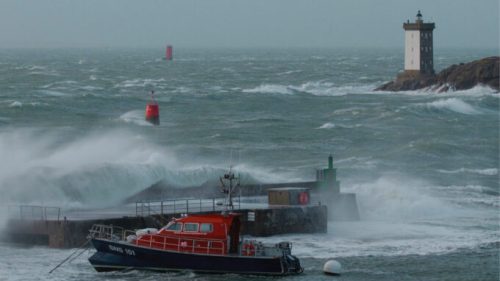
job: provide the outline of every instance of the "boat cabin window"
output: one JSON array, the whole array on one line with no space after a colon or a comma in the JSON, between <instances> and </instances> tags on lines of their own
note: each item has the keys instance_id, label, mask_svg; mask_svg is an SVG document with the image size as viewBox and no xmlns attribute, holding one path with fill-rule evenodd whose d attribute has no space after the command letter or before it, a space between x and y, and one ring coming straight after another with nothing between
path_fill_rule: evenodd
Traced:
<instances>
[{"instance_id":1,"label":"boat cabin window","mask_svg":"<svg viewBox=\"0 0 500 281\"><path fill-rule=\"evenodd\" d=\"M180 231L182 228L182 223L174 222L169 223L166 227L166 230L173 231Z\"/></svg>"},{"instance_id":2,"label":"boat cabin window","mask_svg":"<svg viewBox=\"0 0 500 281\"><path fill-rule=\"evenodd\" d=\"M197 232L198 230L198 223L185 223L184 227L184 231L187 232Z\"/></svg>"},{"instance_id":3,"label":"boat cabin window","mask_svg":"<svg viewBox=\"0 0 500 281\"><path fill-rule=\"evenodd\" d=\"M200 227L200 232L204 233L208 233L213 231L213 224L209 223L202 223Z\"/></svg>"}]
</instances>

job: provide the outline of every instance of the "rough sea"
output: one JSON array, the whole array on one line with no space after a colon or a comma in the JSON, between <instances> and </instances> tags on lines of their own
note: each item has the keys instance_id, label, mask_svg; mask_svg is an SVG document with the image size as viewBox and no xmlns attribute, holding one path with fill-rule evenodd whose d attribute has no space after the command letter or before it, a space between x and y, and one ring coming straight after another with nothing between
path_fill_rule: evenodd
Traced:
<instances>
[{"instance_id":1,"label":"rough sea","mask_svg":"<svg viewBox=\"0 0 500 281\"><path fill-rule=\"evenodd\" d=\"M292 280L499 280L500 227L499 222L499 94L481 85L466 91L439 93L424 90L394 93L372 91L376 87L394 78L403 66L403 49L174 49L174 61L162 61L163 49L50 49L0 50L0 201L2 228L8 215L7 206L29 204L70 208L97 208L111 206L160 180L182 186L196 185L217 177L231 166L245 177L268 182L313 180L316 168L326 167L328 154L333 155L342 191L356 193L361 217L358 222L329 222L327 234L292 234L259 239L265 242L289 240L305 268L303 275L280 278ZM96 273L87 260L93 251L86 252L49 275L48 271L75 250L1 243L0 248L0 280L273 280L277 278L249 276L138 272ZM436 72L450 65L498 54L498 50L437 49L434 55ZM144 111L152 89L160 106L160 127L144 122ZM322 265L330 258L341 262L344 272L340 277L323 276Z\"/></svg>"}]
</instances>

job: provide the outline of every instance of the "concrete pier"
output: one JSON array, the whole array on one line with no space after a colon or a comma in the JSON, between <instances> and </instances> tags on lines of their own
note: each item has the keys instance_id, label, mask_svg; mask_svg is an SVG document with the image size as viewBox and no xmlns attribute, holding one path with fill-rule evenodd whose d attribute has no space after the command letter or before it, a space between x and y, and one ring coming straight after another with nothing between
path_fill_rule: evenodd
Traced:
<instances>
[{"instance_id":1,"label":"concrete pier","mask_svg":"<svg viewBox=\"0 0 500 281\"><path fill-rule=\"evenodd\" d=\"M44 245L55 248L71 248L78 247L85 243L87 239L88 231L93 224L104 224L116 226L132 230L150 227L161 228L168 222L170 218L179 214L165 214L151 214L143 216L126 216L119 218L85 219L64 219L60 220L54 219L28 219L18 218L9 220L5 231L1 237L3 241L30 244ZM267 236L288 233L315 233L319 232L326 233L327 229L327 206L283 206L274 208L240 209L233 212L241 214L242 230L242 235L261 236ZM197 212L191 213L211 213L220 211Z\"/></svg>"}]
</instances>

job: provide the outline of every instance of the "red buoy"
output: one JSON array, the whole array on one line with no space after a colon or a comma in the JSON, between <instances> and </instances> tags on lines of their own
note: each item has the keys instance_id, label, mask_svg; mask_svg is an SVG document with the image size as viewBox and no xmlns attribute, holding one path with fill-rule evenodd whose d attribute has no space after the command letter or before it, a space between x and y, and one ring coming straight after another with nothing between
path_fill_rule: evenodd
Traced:
<instances>
[{"instance_id":1,"label":"red buoy","mask_svg":"<svg viewBox=\"0 0 500 281\"><path fill-rule=\"evenodd\" d=\"M166 54L165 59L168 60L172 60L173 58L173 47L171 45L167 45L166 50Z\"/></svg>"},{"instance_id":2,"label":"red buoy","mask_svg":"<svg viewBox=\"0 0 500 281\"><path fill-rule=\"evenodd\" d=\"M154 91L152 91L151 94L151 102L149 102L146 106L145 116L145 120L155 125L159 125L160 122L159 117L159 107L158 103L154 100Z\"/></svg>"}]
</instances>

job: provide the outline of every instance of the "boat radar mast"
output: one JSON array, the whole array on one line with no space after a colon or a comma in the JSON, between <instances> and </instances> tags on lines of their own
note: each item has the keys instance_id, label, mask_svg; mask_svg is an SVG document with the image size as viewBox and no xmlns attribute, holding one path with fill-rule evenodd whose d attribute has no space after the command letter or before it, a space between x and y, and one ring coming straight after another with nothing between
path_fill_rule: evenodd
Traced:
<instances>
[{"instance_id":1,"label":"boat radar mast","mask_svg":"<svg viewBox=\"0 0 500 281\"><path fill-rule=\"evenodd\" d=\"M228 172L223 175L223 177L220 177L221 188L221 192L225 194L226 195L225 206L225 211L232 210L234 209L233 201L232 199L233 195L235 192L237 187L241 186L240 185L239 177L236 177L232 171L232 166L231 166ZM226 183L228 183L227 187Z\"/></svg>"}]
</instances>

